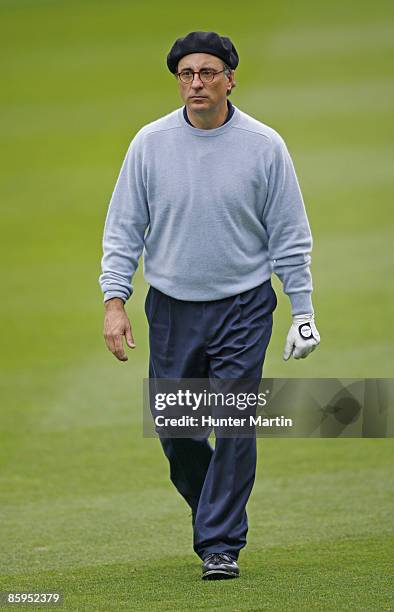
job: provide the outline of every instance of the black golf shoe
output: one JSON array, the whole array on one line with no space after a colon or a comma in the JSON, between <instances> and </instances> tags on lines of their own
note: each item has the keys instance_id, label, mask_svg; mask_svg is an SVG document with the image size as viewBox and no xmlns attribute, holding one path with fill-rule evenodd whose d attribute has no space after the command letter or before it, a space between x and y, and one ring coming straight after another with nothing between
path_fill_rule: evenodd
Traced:
<instances>
[{"instance_id":1,"label":"black golf shoe","mask_svg":"<svg viewBox=\"0 0 394 612\"><path fill-rule=\"evenodd\" d=\"M211 553L206 555L203 561L202 570L202 580L218 580L235 578L239 577L239 568L236 561L231 556L226 553Z\"/></svg>"}]
</instances>

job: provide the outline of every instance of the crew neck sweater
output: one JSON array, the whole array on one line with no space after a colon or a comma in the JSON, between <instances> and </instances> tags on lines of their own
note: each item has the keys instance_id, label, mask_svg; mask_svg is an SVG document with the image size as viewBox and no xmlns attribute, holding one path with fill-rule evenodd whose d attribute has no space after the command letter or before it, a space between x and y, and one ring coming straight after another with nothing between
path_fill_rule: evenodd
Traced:
<instances>
[{"instance_id":1,"label":"crew neck sweater","mask_svg":"<svg viewBox=\"0 0 394 612\"><path fill-rule=\"evenodd\" d=\"M292 161L284 141L276 131L233 106L233 116L220 127L212 129L197 129L185 121L182 107L143 127L132 140L122 165L109 206L104 229L101 286L105 301L118 296L125 302L133 292L132 280L142 253L145 279L150 285L173 298L189 301L212 301L232 296L258 286L270 278L273 272L281 279L284 291L290 298L293 315L312 313L312 282L310 270L312 238L301 192Z\"/></svg>"}]
</instances>

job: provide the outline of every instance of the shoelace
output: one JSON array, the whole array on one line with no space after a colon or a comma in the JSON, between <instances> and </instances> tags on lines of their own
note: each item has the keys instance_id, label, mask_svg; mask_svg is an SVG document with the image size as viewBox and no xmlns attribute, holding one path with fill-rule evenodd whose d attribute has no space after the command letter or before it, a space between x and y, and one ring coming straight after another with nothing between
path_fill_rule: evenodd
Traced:
<instances>
[{"instance_id":1,"label":"shoelace","mask_svg":"<svg viewBox=\"0 0 394 612\"><path fill-rule=\"evenodd\" d=\"M204 562L214 563L215 564L221 564L224 562L233 562L233 559L228 555L224 553L209 553L204 560Z\"/></svg>"}]
</instances>

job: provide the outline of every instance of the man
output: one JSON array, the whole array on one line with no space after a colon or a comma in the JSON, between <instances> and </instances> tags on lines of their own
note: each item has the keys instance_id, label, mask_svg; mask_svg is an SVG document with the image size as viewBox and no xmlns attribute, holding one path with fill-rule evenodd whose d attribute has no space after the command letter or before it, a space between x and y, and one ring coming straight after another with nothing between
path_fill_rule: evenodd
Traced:
<instances>
[{"instance_id":1,"label":"man","mask_svg":"<svg viewBox=\"0 0 394 612\"><path fill-rule=\"evenodd\" d=\"M266 350L270 339L276 299L270 280L272 270L278 275L291 302L293 321L285 344L284 359L306 357L321 341L315 326L311 297L312 287L310 269L311 234L294 168L284 142L275 131L236 108L227 99L234 87L238 55L232 41L213 32L192 32L174 43L167 57L167 66L177 79L185 106L143 127L134 138L127 153L110 204L104 232L101 284L105 303L104 335L108 349L121 361L127 361L122 336L130 348L135 348L131 326L123 306L132 293L131 280L143 250L145 277L150 286L146 301L146 313L150 328L150 378L260 379ZM240 550L246 544L247 518L245 509L254 481L256 462L256 442L254 437L217 438L214 451L206 438L167 438L160 440L170 464L171 479L192 510L194 530L194 549L203 561L203 579L233 578L239 575L237 560Z\"/></svg>"}]
</instances>

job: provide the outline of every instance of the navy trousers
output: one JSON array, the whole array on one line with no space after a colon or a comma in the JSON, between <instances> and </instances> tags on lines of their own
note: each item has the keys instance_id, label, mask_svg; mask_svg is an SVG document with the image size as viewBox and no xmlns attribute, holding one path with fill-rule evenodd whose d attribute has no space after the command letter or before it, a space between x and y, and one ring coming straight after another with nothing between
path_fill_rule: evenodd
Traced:
<instances>
[{"instance_id":1,"label":"navy trousers","mask_svg":"<svg viewBox=\"0 0 394 612\"><path fill-rule=\"evenodd\" d=\"M259 286L237 295L218 300L201 302L177 300L151 287L146 297L145 310L149 325L150 355L149 378L195 378L240 379L244 378L260 380L266 351L272 333L272 314L278 301L269 279ZM170 465L170 475L172 482L191 508L194 522L194 550L202 559L210 552L226 552L237 560L240 550L245 546L248 527L246 505L254 483L256 464L256 441L254 437L244 438L221 438L217 437L214 450L207 439L189 438L159 438Z\"/></svg>"}]
</instances>

